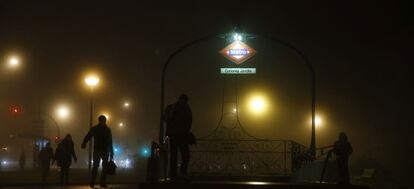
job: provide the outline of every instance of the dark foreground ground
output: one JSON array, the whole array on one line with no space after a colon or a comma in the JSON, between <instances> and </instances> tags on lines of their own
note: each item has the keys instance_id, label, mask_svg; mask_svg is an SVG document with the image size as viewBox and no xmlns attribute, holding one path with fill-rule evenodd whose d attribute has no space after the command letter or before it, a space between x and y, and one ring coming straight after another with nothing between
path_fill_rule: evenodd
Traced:
<instances>
[{"instance_id":1,"label":"dark foreground ground","mask_svg":"<svg viewBox=\"0 0 414 189\"><path fill-rule=\"evenodd\" d=\"M348 188L363 189L367 188L377 189L414 189L414 186L398 187L378 187L356 186L345 187L332 184L322 184L324 185L307 183L291 183L280 181L265 182L267 181L257 182L261 179L252 179L256 181L249 182L243 181L231 182L217 181L215 182L210 180L218 180L216 179L207 179L187 182L183 181L176 183L148 183L144 181L145 175L142 171L119 169L121 170L117 170L117 174L113 176L108 176L108 182L109 188L123 188L127 189L131 188L148 189L170 189L174 188L185 189L297 189L318 188L325 189ZM78 189L89 189L89 177L87 169L71 169L70 176L70 186L60 187L59 182L59 171L56 169L52 169L49 175L46 185L42 186L41 181L40 172L36 170L20 171L0 171L0 188L10 189L37 188L45 188ZM95 186L99 189L99 184Z\"/></svg>"},{"instance_id":2,"label":"dark foreground ground","mask_svg":"<svg viewBox=\"0 0 414 189\"><path fill-rule=\"evenodd\" d=\"M31 185L28 185L24 186L10 186L0 187L3 189L89 189L91 188L87 185L73 185L61 187L62 186L43 186ZM129 184L113 184L108 186L108 189L137 189L138 187L138 185ZM99 186L97 186L94 188L99 188Z\"/></svg>"},{"instance_id":3,"label":"dark foreground ground","mask_svg":"<svg viewBox=\"0 0 414 189\"><path fill-rule=\"evenodd\" d=\"M254 181L246 182L248 181L238 182L208 182L204 181L202 182L193 182L171 183L141 183L139 186L140 189L169 189L173 188L186 189L335 189L340 188L340 189L344 188L355 189L367 189L370 187L364 186L341 186L334 184L327 184L305 183L294 183L290 182L288 183L266 182L258 182Z\"/></svg>"},{"instance_id":4,"label":"dark foreground ground","mask_svg":"<svg viewBox=\"0 0 414 189\"><path fill-rule=\"evenodd\" d=\"M40 171L36 170L29 170L25 171L0 171L0 186L4 187L7 186L20 186L23 188L30 186L41 186L41 178ZM127 185L127 186L135 184L143 181L144 175L143 174L131 169L129 170L122 169L118 169L116 175L111 176L107 176L107 180L108 184ZM70 174L69 184L77 187L81 187L78 185L88 185L90 178L87 169L71 169L69 174ZM49 174L46 184L48 186L59 186L60 182L60 172L56 169L52 169ZM99 174L97 178L97 183L99 183Z\"/></svg>"},{"instance_id":5,"label":"dark foreground ground","mask_svg":"<svg viewBox=\"0 0 414 189\"><path fill-rule=\"evenodd\" d=\"M114 189L133 189L131 188L138 189L338 189L346 188L355 189L368 189L368 187L358 186L347 186L347 187L330 184L322 184L296 183L283 183L261 182L185 182L181 183L152 183L130 184L110 184L107 188ZM27 188L34 189L40 188L57 189L87 189L91 188L87 185L76 185L66 186L62 187L53 185L42 186L38 185L22 185L18 186L6 186L0 188L9 189L23 189ZM94 187L99 189L99 186Z\"/></svg>"}]
</instances>

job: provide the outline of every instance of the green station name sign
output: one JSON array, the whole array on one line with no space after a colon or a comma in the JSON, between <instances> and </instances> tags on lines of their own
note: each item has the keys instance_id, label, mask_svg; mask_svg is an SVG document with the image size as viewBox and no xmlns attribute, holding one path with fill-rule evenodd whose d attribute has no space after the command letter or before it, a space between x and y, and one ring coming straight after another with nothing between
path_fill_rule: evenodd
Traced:
<instances>
[{"instance_id":1,"label":"green station name sign","mask_svg":"<svg viewBox=\"0 0 414 189\"><path fill-rule=\"evenodd\" d=\"M222 74L256 74L256 68L222 68L220 69L221 73Z\"/></svg>"}]
</instances>

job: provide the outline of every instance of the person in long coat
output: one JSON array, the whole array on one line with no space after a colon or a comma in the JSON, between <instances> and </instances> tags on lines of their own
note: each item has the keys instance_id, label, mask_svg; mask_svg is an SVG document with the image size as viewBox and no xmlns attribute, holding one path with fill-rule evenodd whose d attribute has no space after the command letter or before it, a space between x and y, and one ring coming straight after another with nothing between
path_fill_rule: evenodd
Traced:
<instances>
[{"instance_id":1,"label":"person in long coat","mask_svg":"<svg viewBox=\"0 0 414 189\"><path fill-rule=\"evenodd\" d=\"M59 167L61 168L60 171L60 181L61 185L68 185L69 175L69 171L72 161L72 157L76 164L77 160L77 157L74 148L74 144L72 140L72 138L70 134L69 134L65 136L65 137L58 145L57 150L56 148L55 158Z\"/></svg>"},{"instance_id":2,"label":"person in long coat","mask_svg":"<svg viewBox=\"0 0 414 189\"><path fill-rule=\"evenodd\" d=\"M353 150L351 145L348 140L347 135L343 132L342 131L339 135L339 140L334 143L332 151L336 156L337 163L338 167L338 184L342 184L347 185L350 183L350 180L348 164L349 156L352 154Z\"/></svg>"},{"instance_id":3,"label":"person in long coat","mask_svg":"<svg viewBox=\"0 0 414 189\"><path fill-rule=\"evenodd\" d=\"M49 141L44 148L43 147L39 153L38 157L41 169L42 181L43 185L44 183L45 185L46 179L50 171L50 165L53 164L53 156L54 158L53 150L51 147L51 145Z\"/></svg>"}]
</instances>

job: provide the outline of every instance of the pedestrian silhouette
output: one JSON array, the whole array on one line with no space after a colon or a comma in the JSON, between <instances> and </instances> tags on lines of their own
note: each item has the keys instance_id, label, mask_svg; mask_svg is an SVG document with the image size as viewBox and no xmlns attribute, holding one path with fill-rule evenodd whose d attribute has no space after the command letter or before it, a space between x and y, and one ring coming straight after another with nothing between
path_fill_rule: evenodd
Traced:
<instances>
[{"instance_id":1,"label":"pedestrian silhouette","mask_svg":"<svg viewBox=\"0 0 414 189\"><path fill-rule=\"evenodd\" d=\"M348 140L347 135L343 132L342 131L339 135L339 140L334 143L332 151L336 156L337 163L338 169L338 184L349 184L349 171L348 164L349 156L352 154L353 150L351 145Z\"/></svg>"},{"instance_id":2,"label":"pedestrian silhouette","mask_svg":"<svg viewBox=\"0 0 414 189\"><path fill-rule=\"evenodd\" d=\"M187 179L187 171L190 155L189 151L190 139L192 134L190 132L192 124L192 112L190 107L188 103L188 96L184 94L181 94L177 102L168 106L165 111L165 115L164 119L167 124L166 135L168 136L170 143L170 175L173 180L177 178L177 154L179 149L181 154L182 164L181 162L180 172L183 177Z\"/></svg>"},{"instance_id":3,"label":"pedestrian silhouette","mask_svg":"<svg viewBox=\"0 0 414 189\"><path fill-rule=\"evenodd\" d=\"M77 160L76 154L74 150L74 144L72 138L70 134L67 134L63 140L59 143L56 149L55 156L56 162L57 160L57 165L61 168L60 173L60 183L63 187L63 185L68 185L69 175L69 169L72 162L72 157L76 164Z\"/></svg>"},{"instance_id":4,"label":"pedestrian silhouette","mask_svg":"<svg viewBox=\"0 0 414 189\"><path fill-rule=\"evenodd\" d=\"M93 152L93 166L91 176L91 180L90 185L92 188L94 187L98 169L98 168L102 159L102 169L100 181L100 187L107 187L106 182L106 170L108 163L108 157L111 162L114 155L112 141L112 136L110 128L106 124L106 116L102 115L98 117L99 124L91 128L85 137L82 143L82 148L85 148L87 143L93 138L94 143Z\"/></svg>"},{"instance_id":5,"label":"pedestrian silhouette","mask_svg":"<svg viewBox=\"0 0 414 189\"><path fill-rule=\"evenodd\" d=\"M53 164L53 156L54 158L53 150L51 146L50 142L47 142L46 146L40 150L38 157L40 165L42 177L42 184L45 184L47 176L48 176L50 169L50 165Z\"/></svg>"}]
</instances>

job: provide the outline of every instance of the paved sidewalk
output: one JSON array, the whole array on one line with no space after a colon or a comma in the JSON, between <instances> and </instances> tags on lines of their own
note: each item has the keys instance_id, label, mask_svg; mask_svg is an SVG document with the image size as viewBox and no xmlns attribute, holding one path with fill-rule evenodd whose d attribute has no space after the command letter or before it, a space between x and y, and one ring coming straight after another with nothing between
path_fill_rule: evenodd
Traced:
<instances>
[{"instance_id":1,"label":"paved sidewalk","mask_svg":"<svg viewBox=\"0 0 414 189\"><path fill-rule=\"evenodd\" d=\"M92 189L88 186L90 185L80 185L62 186L50 186L52 185L46 186L41 186L25 185L22 185L18 186L1 186L0 188L3 189ZM109 184L107 188L108 189L136 189L138 188L138 184L125 184L120 185L114 184L113 185ZM100 189L99 185L96 185L95 187L96 189Z\"/></svg>"}]
</instances>

